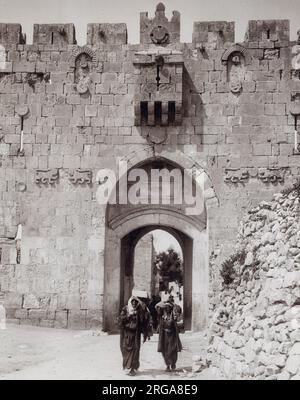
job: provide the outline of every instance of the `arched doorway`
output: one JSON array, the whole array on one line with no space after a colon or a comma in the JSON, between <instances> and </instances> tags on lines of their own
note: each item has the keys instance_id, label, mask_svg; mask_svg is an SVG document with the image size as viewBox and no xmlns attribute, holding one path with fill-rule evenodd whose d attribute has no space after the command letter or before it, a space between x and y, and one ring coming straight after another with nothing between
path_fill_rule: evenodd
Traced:
<instances>
[{"instance_id":1,"label":"arched doorway","mask_svg":"<svg viewBox=\"0 0 300 400\"><path fill-rule=\"evenodd\" d=\"M144 234L138 241L134 249L134 256L132 276L130 279L129 292L124 298L125 303L132 290L139 291L140 295L144 294L148 294L146 301L152 314L154 320L156 321L155 305L160 301L171 300L183 310L184 308L184 283L185 259L183 250L183 246L179 238L164 229L154 229Z\"/></svg>"},{"instance_id":2,"label":"arched doorway","mask_svg":"<svg viewBox=\"0 0 300 400\"><path fill-rule=\"evenodd\" d=\"M134 258L136 246L140 239L149 233L158 229L169 233L177 240L181 248L184 262L183 269L183 304L184 326L184 330L191 330L192 326L192 279L193 275L192 266L193 252L192 239L182 232L169 226L153 225L149 225L137 229L128 233L121 241L121 275L120 305L122 306L127 303L127 302L130 297L132 290L135 285L134 278ZM152 293L147 292L151 295ZM150 266L145 266L146 268Z\"/></svg>"},{"instance_id":3,"label":"arched doorway","mask_svg":"<svg viewBox=\"0 0 300 400\"><path fill-rule=\"evenodd\" d=\"M186 215L184 203L180 205L163 202L156 204L125 204L120 204L117 200L117 204L108 204L106 211L106 221L104 267L104 315L103 322L104 330L114 332L118 330L116 318L130 293L130 277L132 273L133 254L136 243L142 236L154 229L161 229L174 235L180 243L183 249L185 261L185 271L184 276L185 284L184 305L186 330L200 331L207 325L208 305L208 286L209 282L208 261L208 243L207 220L205 206L200 215ZM153 166L161 168L182 168L172 161L155 158L141 162L135 167L149 171ZM163 189L158 185L158 190Z\"/></svg>"}]
</instances>

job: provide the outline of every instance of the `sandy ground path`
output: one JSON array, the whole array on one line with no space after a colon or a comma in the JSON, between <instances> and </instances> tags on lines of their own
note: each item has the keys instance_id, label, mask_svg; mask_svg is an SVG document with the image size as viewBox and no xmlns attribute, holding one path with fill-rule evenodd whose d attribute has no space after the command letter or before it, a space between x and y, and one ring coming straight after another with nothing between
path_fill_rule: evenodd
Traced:
<instances>
[{"instance_id":1,"label":"sandy ground path","mask_svg":"<svg viewBox=\"0 0 300 400\"><path fill-rule=\"evenodd\" d=\"M152 380L167 379L218 379L218 376L214 375L213 371L207 370L199 374L191 375L192 356L196 351L207 344L202 335L188 334L181 335L184 349L180 355L177 366L179 371L172 374L164 372L165 367L161 356L157 351L157 334L148 342L141 347L141 366L138 375L133 378L125 374L121 367L122 362L119 347L119 336L102 334L102 332L61 330L33 327L9 325L6 330L0 330L0 380L27 380L34 379L59 380L63 379L72 380L136 379Z\"/></svg>"}]
</instances>

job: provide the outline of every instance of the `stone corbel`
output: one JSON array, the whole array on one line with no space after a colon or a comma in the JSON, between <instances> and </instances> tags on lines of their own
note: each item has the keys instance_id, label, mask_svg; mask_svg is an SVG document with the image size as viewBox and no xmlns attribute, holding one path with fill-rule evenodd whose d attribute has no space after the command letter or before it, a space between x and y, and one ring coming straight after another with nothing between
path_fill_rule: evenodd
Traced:
<instances>
[{"instance_id":1,"label":"stone corbel","mask_svg":"<svg viewBox=\"0 0 300 400\"><path fill-rule=\"evenodd\" d=\"M174 50L167 49L163 47L158 47L158 48L141 51L136 52L134 57L133 64L139 66L156 65L157 63L162 61L167 64L178 64L183 65L184 61L182 52L178 50L172 49Z\"/></svg>"}]
</instances>

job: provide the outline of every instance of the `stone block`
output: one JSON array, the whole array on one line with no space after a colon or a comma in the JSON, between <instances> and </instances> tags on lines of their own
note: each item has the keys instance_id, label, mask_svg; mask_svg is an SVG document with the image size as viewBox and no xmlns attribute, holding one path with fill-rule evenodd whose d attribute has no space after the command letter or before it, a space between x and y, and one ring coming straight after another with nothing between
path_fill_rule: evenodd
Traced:
<instances>
[{"instance_id":1,"label":"stone block","mask_svg":"<svg viewBox=\"0 0 300 400\"><path fill-rule=\"evenodd\" d=\"M256 88L257 92L275 92L277 88L277 82L275 81L260 81L256 83Z\"/></svg>"},{"instance_id":2,"label":"stone block","mask_svg":"<svg viewBox=\"0 0 300 400\"><path fill-rule=\"evenodd\" d=\"M249 42L269 41L273 42L280 41L290 41L290 24L289 20L252 20L248 22L248 27L245 40Z\"/></svg>"},{"instance_id":3,"label":"stone block","mask_svg":"<svg viewBox=\"0 0 300 400\"><path fill-rule=\"evenodd\" d=\"M40 303L39 299L36 295L32 294L28 294L24 296L24 300L23 307L26 309L39 309L40 307Z\"/></svg>"},{"instance_id":4,"label":"stone block","mask_svg":"<svg viewBox=\"0 0 300 400\"><path fill-rule=\"evenodd\" d=\"M74 310L76 309L69 311L68 326L69 329L86 329L86 311L84 310Z\"/></svg>"},{"instance_id":5,"label":"stone block","mask_svg":"<svg viewBox=\"0 0 300 400\"><path fill-rule=\"evenodd\" d=\"M20 310L15 310L15 318L20 319L27 319L28 317L28 310L26 309L18 309Z\"/></svg>"},{"instance_id":6,"label":"stone block","mask_svg":"<svg viewBox=\"0 0 300 400\"><path fill-rule=\"evenodd\" d=\"M20 320L18 319L7 319L6 322L6 324L9 324L20 325Z\"/></svg>"},{"instance_id":7,"label":"stone block","mask_svg":"<svg viewBox=\"0 0 300 400\"><path fill-rule=\"evenodd\" d=\"M209 22L195 22L193 29L193 37L192 41L195 46L202 44L210 49L216 49L223 48L225 43L235 43L235 22L219 21L211 21Z\"/></svg>"},{"instance_id":8,"label":"stone block","mask_svg":"<svg viewBox=\"0 0 300 400\"><path fill-rule=\"evenodd\" d=\"M98 110L97 105L86 105L85 108L85 117L96 117L97 115Z\"/></svg>"},{"instance_id":9,"label":"stone block","mask_svg":"<svg viewBox=\"0 0 300 400\"><path fill-rule=\"evenodd\" d=\"M4 300L5 307L10 308L18 309L22 308L23 299L23 295L18 293L10 292L9 292L5 294L5 302Z\"/></svg>"},{"instance_id":10,"label":"stone block","mask_svg":"<svg viewBox=\"0 0 300 400\"><path fill-rule=\"evenodd\" d=\"M86 314L86 328L89 329L93 329L102 327L102 310L88 310Z\"/></svg>"},{"instance_id":11,"label":"stone block","mask_svg":"<svg viewBox=\"0 0 300 400\"><path fill-rule=\"evenodd\" d=\"M80 307L80 295L78 294L69 294L71 295L67 296L66 304L66 308L69 309L79 309Z\"/></svg>"},{"instance_id":12,"label":"stone block","mask_svg":"<svg viewBox=\"0 0 300 400\"><path fill-rule=\"evenodd\" d=\"M54 327L57 328L67 328L68 326L68 312L66 311L57 311L55 312L55 316Z\"/></svg>"},{"instance_id":13,"label":"stone block","mask_svg":"<svg viewBox=\"0 0 300 400\"><path fill-rule=\"evenodd\" d=\"M285 370L286 371L293 375L297 374L298 371L299 373L300 367L300 355L298 354L294 354L289 356L286 363Z\"/></svg>"},{"instance_id":14,"label":"stone block","mask_svg":"<svg viewBox=\"0 0 300 400\"><path fill-rule=\"evenodd\" d=\"M54 108L53 112L56 117L63 117L67 118L68 117L72 117L72 107L73 106L64 104L62 105L56 105Z\"/></svg>"},{"instance_id":15,"label":"stone block","mask_svg":"<svg viewBox=\"0 0 300 400\"><path fill-rule=\"evenodd\" d=\"M49 328L53 328L54 326L54 321L52 320L40 320L39 325L40 327Z\"/></svg>"},{"instance_id":16,"label":"stone block","mask_svg":"<svg viewBox=\"0 0 300 400\"><path fill-rule=\"evenodd\" d=\"M18 44L22 44L26 42L26 35L22 34L22 26L19 24L9 24L1 23L0 26L0 44L5 47L8 47L15 46Z\"/></svg>"},{"instance_id":17,"label":"stone block","mask_svg":"<svg viewBox=\"0 0 300 400\"><path fill-rule=\"evenodd\" d=\"M76 44L75 33L75 28L73 24L34 24L33 33L33 45L50 45L57 46L57 48L66 47L70 45Z\"/></svg>"},{"instance_id":18,"label":"stone block","mask_svg":"<svg viewBox=\"0 0 300 400\"><path fill-rule=\"evenodd\" d=\"M286 115L286 105L284 104L265 104L265 114L268 115Z\"/></svg>"},{"instance_id":19,"label":"stone block","mask_svg":"<svg viewBox=\"0 0 300 400\"><path fill-rule=\"evenodd\" d=\"M154 18L149 18L148 12L144 12L140 13L140 43L145 44L154 44L161 45L165 44L176 43L180 41L180 13L176 11L173 11L172 16L170 20L167 19L165 15L165 7L163 3L159 3L156 8L155 14Z\"/></svg>"},{"instance_id":20,"label":"stone block","mask_svg":"<svg viewBox=\"0 0 300 400\"><path fill-rule=\"evenodd\" d=\"M87 44L92 46L115 45L123 45L127 44L127 28L126 24L122 23L116 24L111 24L107 23L99 24L94 23L92 24L88 24L87 31Z\"/></svg>"},{"instance_id":21,"label":"stone block","mask_svg":"<svg viewBox=\"0 0 300 400\"><path fill-rule=\"evenodd\" d=\"M45 310L29 310L28 313L28 318L32 320L38 320L45 319L47 314L47 311Z\"/></svg>"}]
</instances>

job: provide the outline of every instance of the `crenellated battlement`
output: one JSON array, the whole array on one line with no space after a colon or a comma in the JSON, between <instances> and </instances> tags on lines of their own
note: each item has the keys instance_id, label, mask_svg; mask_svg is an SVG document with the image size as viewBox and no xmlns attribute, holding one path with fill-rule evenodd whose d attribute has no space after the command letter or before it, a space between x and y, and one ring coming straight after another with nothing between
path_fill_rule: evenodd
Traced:
<instances>
[{"instance_id":1,"label":"crenellated battlement","mask_svg":"<svg viewBox=\"0 0 300 400\"><path fill-rule=\"evenodd\" d=\"M286 42L290 41L290 24L289 20L283 20L252 20L248 22L248 27L245 38L245 42L268 42L266 41L275 42Z\"/></svg>"},{"instance_id":2,"label":"crenellated battlement","mask_svg":"<svg viewBox=\"0 0 300 400\"><path fill-rule=\"evenodd\" d=\"M156 8L154 17L150 18L147 12L140 13L140 43L146 45L156 45L165 46L180 43L180 13L174 10L170 21L165 14L165 6L160 2ZM290 24L289 20L252 20L248 22L248 27L245 36L245 43L247 47L254 48L271 48L276 46L283 47L288 45L290 40ZM229 45L235 42L235 23L224 21L198 21L194 23L192 37L192 43L197 47L202 47L218 49L225 48ZM74 24L70 23L64 24L34 24L33 35L33 45L53 45L59 48L63 48L67 46L76 44L76 30ZM127 26L125 23L91 23L87 25L87 37L86 44L91 46L100 47L108 45L124 45L128 43ZM22 26L19 24L10 24L0 23L0 44L8 48L17 45L26 43L26 35L22 33Z\"/></svg>"},{"instance_id":3,"label":"crenellated battlement","mask_svg":"<svg viewBox=\"0 0 300 400\"><path fill-rule=\"evenodd\" d=\"M18 44L22 44L26 43L26 35L22 33L22 26L19 24L10 24L0 23L0 44L3 46L8 46L14 44L14 45Z\"/></svg>"},{"instance_id":4,"label":"crenellated battlement","mask_svg":"<svg viewBox=\"0 0 300 400\"><path fill-rule=\"evenodd\" d=\"M106 23L101 25L101 23L97 24L88 24L87 33L87 44L92 46L111 45L120 45L127 44L127 25L123 23L113 24Z\"/></svg>"},{"instance_id":5,"label":"crenellated battlement","mask_svg":"<svg viewBox=\"0 0 300 400\"><path fill-rule=\"evenodd\" d=\"M212 21L210 22L195 22L193 32L193 42L196 47L200 47L206 44L214 45L213 48L223 48L226 43L234 43L235 39L235 22L217 21Z\"/></svg>"},{"instance_id":6,"label":"crenellated battlement","mask_svg":"<svg viewBox=\"0 0 300 400\"><path fill-rule=\"evenodd\" d=\"M76 44L75 32L75 28L74 24L34 24L33 33L33 45L56 45L62 47L69 45Z\"/></svg>"},{"instance_id":7,"label":"crenellated battlement","mask_svg":"<svg viewBox=\"0 0 300 400\"><path fill-rule=\"evenodd\" d=\"M153 19L149 19L147 11L140 14L140 43L145 44L149 44L166 45L172 43L176 43L180 41L180 13L177 11L173 11L173 15L170 21L166 18L165 13L165 7L163 3L159 3L156 8L155 15Z\"/></svg>"}]
</instances>

